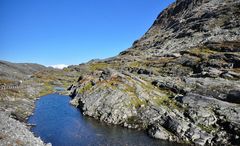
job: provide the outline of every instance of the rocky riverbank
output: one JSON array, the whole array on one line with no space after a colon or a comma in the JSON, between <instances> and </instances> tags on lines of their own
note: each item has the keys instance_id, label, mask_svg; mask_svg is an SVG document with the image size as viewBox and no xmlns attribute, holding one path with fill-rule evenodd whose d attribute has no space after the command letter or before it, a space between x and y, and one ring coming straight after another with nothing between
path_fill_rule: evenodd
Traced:
<instances>
[{"instance_id":1,"label":"rocky riverbank","mask_svg":"<svg viewBox=\"0 0 240 146\"><path fill-rule=\"evenodd\" d=\"M41 140L40 138L36 138L30 130L30 127L27 127L25 123L27 119L32 113L34 109L34 103L38 96L40 96L40 92L44 90L44 87L41 85L32 81L29 80L24 82L21 86L14 88L5 88L1 90L0 97L0 104L1 108L0 113L0 145L4 146L8 145L27 146L39 145L40 146L45 145ZM31 87L30 85L26 85L26 82L31 83Z\"/></svg>"},{"instance_id":2,"label":"rocky riverbank","mask_svg":"<svg viewBox=\"0 0 240 146\"><path fill-rule=\"evenodd\" d=\"M0 96L1 94L1 99L0 106L1 104L0 115L0 145L7 146L5 145L34 146L39 146L46 145L40 138L36 138L30 130L30 127L26 126L26 122L28 117L32 114L35 107L35 100L37 100L40 95L40 92L47 93L48 93L48 90L45 91L45 87L43 85L33 86L36 84L32 82L32 86L26 86L29 88L22 88L10 89L2 90ZM49 146L52 144L47 144L47 146ZM12 95L12 92L16 93Z\"/></svg>"},{"instance_id":3,"label":"rocky riverbank","mask_svg":"<svg viewBox=\"0 0 240 146\"><path fill-rule=\"evenodd\" d=\"M153 25L143 37L133 43L132 47L115 57L103 60L94 60L88 63L69 67L68 69L79 73L79 78L69 89L73 98L72 103L81 109L84 114L108 123L117 124L130 128L136 128L148 131L149 135L156 138L183 143L201 145L240 145L240 139L240 59L240 22L239 18L240 14L240 0L178 0L160 14Z\"/></svg>"},{"instance_id":4,"label":"rocky riverbank","mask_svg":"<svg viewBox=\"0 0 240 146\"><path fill-rule=\"evenodd\" d=\"M39 138L35 138L31 132L30 133L30 128L25 126L27 119L32 113L34 109L35 105L35 101L41 96L54 92L54 87L65 87L69 85L67 82L71 82L74 74L73 72L69 73L66 71L49 68L36 64L20 63L12 63L4 61L0 61L0 99L0 104L1 110L0 121L1 125L0 130L0 145L27 145L31 146L40 145L45 145Z\"/></svg>"},{"instance_id":5,"label":"rocky riverbank","mask_svg":"<svg viewBox=\"0 0 240 146\"><path fill-rule=\"evenodd\" d=\"M11 117L11 113L9 111L5 111L1 110L0 113L0 145L3 146L11 145L22 146L51 146L51 144L44 144L40 138L36 138L29 130L29 127L28 127L24 124L16 120Z\"/></svg>"}]
</instances>

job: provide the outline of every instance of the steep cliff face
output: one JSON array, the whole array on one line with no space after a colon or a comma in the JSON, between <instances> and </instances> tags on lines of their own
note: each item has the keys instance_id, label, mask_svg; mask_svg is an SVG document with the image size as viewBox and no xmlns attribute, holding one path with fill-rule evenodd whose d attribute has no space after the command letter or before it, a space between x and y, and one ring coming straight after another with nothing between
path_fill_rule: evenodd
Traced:
<instances>
[{"instance_id":1,"label":"steep cliff face","mask_svg":"<svg viewBox=\"0 0 240 146\"><path fill-rule=\"evenodd\" d=\"M143 37L134 42L133 46L116 57L104 60L92 61L88 63L69 67L68 71L76 71L81 75L69 89L73 98L71 103L79 107L85 115L91 116L102 121L110 123L117 124L130 128L137 128L147 130L150 136L161 139L179 142L184 142L202 145L209 144L227 144L240 145L240 139L240 59L240 0L178 0L160 14L153 25Z\"/></svg>"}]
</instances>

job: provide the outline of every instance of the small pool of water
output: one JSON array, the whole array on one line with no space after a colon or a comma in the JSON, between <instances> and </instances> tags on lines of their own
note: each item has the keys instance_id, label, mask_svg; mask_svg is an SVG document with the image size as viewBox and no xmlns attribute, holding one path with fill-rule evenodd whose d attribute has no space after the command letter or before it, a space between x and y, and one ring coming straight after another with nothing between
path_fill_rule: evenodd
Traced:
<instances>
[{"instance_id":1,"label":"small pool of water","mask_svg":"<svg viewBox=\"0 0 240 146\"><path fill-rule=\"evenodd\" d=\"M58 92L65 91L65 88L61 87L54 87L54 90Z\"/></svg>"},{"instance_id":2,"label":"small pool of water","mask_svg":"<svg viewBox=\"0 0 240 146\"><path fill-rule=\"evenodd\" d=\"M36 101L36 107L33 116L29 117L28 122L30 124L37 124L31 130L36 136L40 136L43 141L47 143L51 142L53 146L88 146L86 145L95 146L113 146L151 146L149 145L157 146L155 145L164 146L176 146L177 144L151 138L144 132L120 127L121 126L108 125L92 118L83 116L79 110L69 104L70 97L62 95L56 94L50 94L42 97Z\"/></svg>"}]
</instances>

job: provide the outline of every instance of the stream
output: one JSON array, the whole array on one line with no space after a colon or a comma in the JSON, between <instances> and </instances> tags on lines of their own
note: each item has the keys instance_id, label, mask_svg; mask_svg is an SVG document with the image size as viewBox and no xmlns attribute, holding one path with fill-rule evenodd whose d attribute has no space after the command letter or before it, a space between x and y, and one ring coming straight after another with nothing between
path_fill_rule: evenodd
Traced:
<instances>
[{"instance_id":1,"label":"stream","mask_svg":"<svg viewBox=\"0 0 240 146\"><path fill-rule=\"evenodd\" d=\"M29 117L28 122L30 124L36 124L36 126L32 127L31 130L37 137L39 136L46 143L52 143L53 146L88 146L86 145L95 146L108 146L112 145L117 146L151 146L149 145L157 146L155 145L164 146L176 146L177 144L161 140L157 140L149 137L145 132L131 129L124 128L120 126L113 125L109 125L89 117L83 116L80 110L69 104L70 98L69 96L61 95L54 93L42 97L36 101L36 105L34 115Z\"/></svg>"}]
</instances>

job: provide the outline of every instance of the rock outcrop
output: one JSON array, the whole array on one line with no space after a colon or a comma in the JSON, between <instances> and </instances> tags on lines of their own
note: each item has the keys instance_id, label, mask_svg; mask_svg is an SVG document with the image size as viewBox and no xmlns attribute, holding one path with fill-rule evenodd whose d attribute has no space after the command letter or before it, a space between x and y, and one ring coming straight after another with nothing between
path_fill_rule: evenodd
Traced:
<instances>
[{"instance_id":1,"label":"rock outcrop","mask_svg":"<svg viewBox=\"0 0 240 146\"><path fill-rule=\"evenodd\" d=\"M44 144L42 140L39 138L34 137L33 133L30 132L27 126L20 122L12 118L11 118L10 114L7 113L9 112L3 111L1 109L0 114L0 145L3 146L9 145L22 146L51 146L51 144Z\"/></svg>"},{"instance_id":2,"label":"rock outcrop","mask_svg":"<svg viewBox=\"0 0 240 146\"><path fill-rule=\"evenodd\" d=\"M146 130L151 137L184 143L188 143L200 145L240 145L240 48L240 0L177 0L159 15L153 25L143 37L133 43L132 47L122 52L117 56L109 59L92 61L88 63L69 67L68 70L78 72L80 77L76 81L69 89L73 98L71 103L80 108L84 114L108 123L117 124L126 127Z\"/></svg>"}]
</instances>

